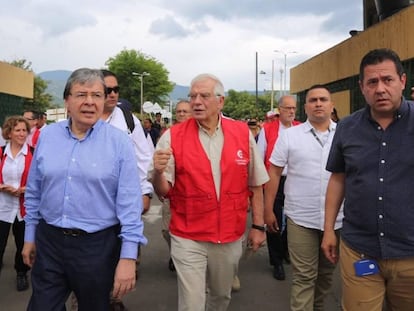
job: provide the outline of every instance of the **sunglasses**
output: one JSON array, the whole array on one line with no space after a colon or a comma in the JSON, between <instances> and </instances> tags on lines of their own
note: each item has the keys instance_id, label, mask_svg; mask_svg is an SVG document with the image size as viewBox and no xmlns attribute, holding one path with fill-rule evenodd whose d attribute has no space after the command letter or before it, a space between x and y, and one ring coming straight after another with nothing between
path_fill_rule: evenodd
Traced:
<instances>
[{"instance_id":1,"label":"sunglasses","mask_svg":"<svg viewBox=\"0 0 414 311\"><path fill-rule=\"evenodd\" d=\"M116 87L107 87L107 93L108 95L112 93L113 92L117 94L118 92L119 94L120 87L118 86L114 86Z\"/></svg>"}]
</instances>

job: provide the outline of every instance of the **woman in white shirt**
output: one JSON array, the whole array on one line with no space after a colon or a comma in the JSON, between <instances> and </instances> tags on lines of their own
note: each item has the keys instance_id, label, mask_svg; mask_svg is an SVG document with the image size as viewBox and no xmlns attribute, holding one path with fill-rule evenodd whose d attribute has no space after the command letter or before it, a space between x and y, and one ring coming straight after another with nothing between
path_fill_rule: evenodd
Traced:
<instances>
[{"instance_id":1,"label":"woman in white shirt","mask_svg":"<svg viewBox=\"0 0 414 311\"><path fill-rule=\"evenodd\" d=\"M26 119L20 116L11 116L6 119L2 131L2 136L9 142L0 151L0 250L0 272L3 265L3 257L11 226L14 237L16 246L16 250L14 267L17 273L17 291L27 290L29 286L27 278L27 272L30 268L24 264L21 253L24 243L24 239L25 223L23 219L25 214L24 201L24 195L27 177L32 157L32 150L26 142L27 136L30 130L29 124Z\"/></svg>"}]
</instances>

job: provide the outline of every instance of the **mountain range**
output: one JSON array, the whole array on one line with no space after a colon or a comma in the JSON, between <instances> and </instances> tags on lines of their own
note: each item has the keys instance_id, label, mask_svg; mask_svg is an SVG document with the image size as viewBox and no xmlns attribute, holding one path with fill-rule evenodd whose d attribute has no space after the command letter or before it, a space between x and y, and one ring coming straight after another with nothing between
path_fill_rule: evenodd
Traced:
<instances>
[{"instance_id":1,"label":"mountain range","mask_svg":"<svg viewBox=\"0 0 414 311\"><path fill-rule=\"evenodd\" d=\"M47 71L39 73L38 76L40 77L48 83L48 88L47 86L46 92L52 95L53 99L53 102L55 105L63 107L63 93L66 82L72 72L67 70L56 70L52 71ZM180 99L187 98L189 90L189 86L175 85L173 91L169 95L170 99L174 102Z\"/></svg>"}]
</instances>

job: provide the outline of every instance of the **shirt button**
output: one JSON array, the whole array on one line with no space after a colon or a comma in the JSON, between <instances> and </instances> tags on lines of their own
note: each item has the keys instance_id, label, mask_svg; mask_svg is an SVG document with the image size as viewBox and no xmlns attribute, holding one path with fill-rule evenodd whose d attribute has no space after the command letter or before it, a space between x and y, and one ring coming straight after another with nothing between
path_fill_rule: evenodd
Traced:
<instances>
[{"instance_id":1,"label":"shirt button","mask_svg":"<svg viewBox=\"0 0 414 311\"><path fill-rule=\"evenodd\" d=\"M383 219L383 215L381 213L379 216L379 219Z\"/></svg>"},{"instance_id":2,"label":"shirt button","mask_svg":"<svg viewBox=\"0 0 414 311\"><path fill-rule=\"evenodd\" d=\"M382 182L385 180L383 178L379 178L379 181Z\"/></svg>"},{"instance_id":3,"label":"shirt button","mask_svg":"<svg viewBox=\"0 0 414 311\"><path fill-rule=\"evenodd\" d=\"M382 130L381 126L378 126L377 128L378 130Z\"/></svg>"},{"instance_id":4,"label":"shirt button","mask_svg":"<svg viewBox=\"0 0 414 311\"><path fill-rule=\"evenodd\" d=\"M382 160L380 161L382 165L383 164L385 163L385 160Z\"/></svg>"},{"instance_id":5,"label":"shirt button","mask_svg":"<svg viewBox=\"0 0 414 311\"><path fill-rule=\"evenodd\" d=\"M76 161L75 158L72 158L71 161L74 162Z\"/></svg>"},{"instance_id":6,"label":"shirt button","mask_svg":"<svg viewBox=\"0 0 414 311\"><path fill-rule=\"evenodd\" d=\"M381 231L380 236L383 237L384 235L383 231L382 233Z\"/></svg>"},{"instance_id":7,"label":"shirt button","mask_svg":"<svg viewBox=\"0 0 414 311\"><path fill-rule=\"evenodd\" d=\"M65 196L65 200L69 200L69 196Z\"/></svg>"},{"instance_id":8,"label":"shirt button","mask_svg":"<svg viewBox=\"0 0 414 311\"><path fill-rule=\"evenodd\" d=\"M382 146L386 146L386 142L384 142L383 141Z\"/></svg>"},{"instance_id":9,"label":"shirt button","mask_svg":"<svg viewBox=\"0 0 414 311\"><path fill-rule=\"evenodd\" d=\"M70 176L68 176L68 180L71 180L73 178Z\"/></svg>"},{"instance_id":10,"label":"shirt button","mask_svg":"<svg viewBox=\"0 0 414 311\"><path fill-rule=\"evenodd\" d=\"M383 197L380 196L379 198L378 196L378 200L381 201L383 200Z\"/></svg>"}]
</instances>

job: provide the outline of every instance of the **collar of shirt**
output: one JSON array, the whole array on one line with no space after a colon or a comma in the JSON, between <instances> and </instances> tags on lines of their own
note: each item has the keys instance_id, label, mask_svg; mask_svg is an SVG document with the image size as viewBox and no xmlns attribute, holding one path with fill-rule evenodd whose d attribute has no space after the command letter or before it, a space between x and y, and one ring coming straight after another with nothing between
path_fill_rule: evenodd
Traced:
<instances>
[{"instance_id":1,"label":"collar of shirt","mask_svg":"<svg viewBox=\"0 0 414 311\"><path fill-rule=\"evenodd\" d=\"M24 144L20 150L16 155L16 159L19 155L20 154L24 154L22 155L26 156L28 152L28 145L26 144ZM7 143L6 148L5 146L4 154L11 158L14 158L12 154L11 149L10 143Z\"/></svg>"},{"instance_id":2,"label":"collar of shirt","mask_svg":"<svg viewBox=\"0 0 414 311\"><path fill-rule=\"evenodd\" d=\"M94 129L99 129L105 121L104 121L100 119L89 129L88 130L86 134L82 139L78 139L73 133L71 129L72 120L71 118L67 119L69 120L61 121L63 126L66 127L68 135L71 137L81 141L84 140L91 135L92 135Z\"/></svg>"},{"instance_id":3,"label":"collar of shirt","mask_svg":"<svg viewBox=\"0 0 414 311\"><path fill-rule=\"evenodd\" d=\"M303 128L305 132L309 132L314 128L310 122L308 121L310 120L306 120L306 121ZM337 125L338 124L332 121L331 120L328 128L329 132L334 132L336 128Z\"/></svg>"},{"instance_id":4,"label":"collar of shirt","mask_svg":"<svg viewBox=\"0 0 414 311\"><path fill-rule=\"evenodd\" d=\"M219 118L218 123L215 130L213 135L210 135L207 129L204 128L199 122L200 121L196 121L197 125L198 125L199 129L200 130L207 134L207 135L212 136L216 134L221 128L221 117L219 114Z\"/></svg>"}]
</instances>

